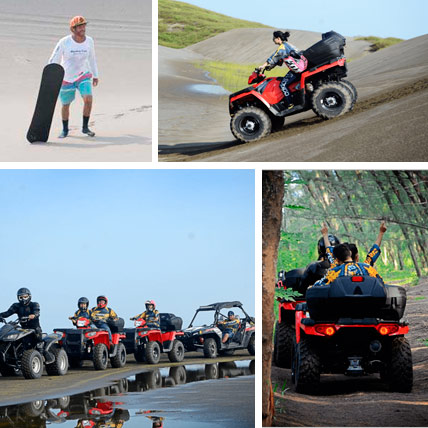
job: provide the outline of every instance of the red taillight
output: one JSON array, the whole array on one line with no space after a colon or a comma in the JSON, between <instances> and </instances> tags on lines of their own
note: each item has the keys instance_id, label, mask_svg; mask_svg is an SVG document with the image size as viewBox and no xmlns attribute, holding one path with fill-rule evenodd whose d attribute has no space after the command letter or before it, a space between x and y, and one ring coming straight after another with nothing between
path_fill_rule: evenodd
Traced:
<instances>
[{"instance_id":1,"label":"red taillight","mask_svg":"<svg viewBox=\"0 0 428 428\"><path fill-rule=\"evenodd\" d=\"M364 281L364 277L362 276L352 276L351 279L352 282L362 282Z\"/></svg>"},{"instance_id":2,"label":"red taillight","mask_svg":"<svg viewBox=\"0 0 428 428\"><path fill-rule=\"evenodd\" d=\"M396 325L383 325L378 327L378 330L381 335L385 335L392 334L396 333L399 329L400 328Z\"/></svg>"},{"instance_id":3,"label":"red taillight","mask_svg":"<svg viewBox=\"0 0 428 428\"><path fill-rule=\"evenodd\" d=\"M316 326L315 329L316 332L324 335L331 336L336 332L335 328L332 326L327 326L319 325L321 326Z\"/></svg>"}]
</instances>

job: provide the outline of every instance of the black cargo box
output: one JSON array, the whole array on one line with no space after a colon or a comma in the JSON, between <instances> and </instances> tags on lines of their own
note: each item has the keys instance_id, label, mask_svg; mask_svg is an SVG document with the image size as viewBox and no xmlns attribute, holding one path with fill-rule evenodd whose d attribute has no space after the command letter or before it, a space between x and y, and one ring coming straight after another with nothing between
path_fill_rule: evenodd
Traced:
<instances>
[{"instance_id":1,"label":"black cargo box","mask_svg":"<svg viewBox=\"0 0 428 428\"><path fill-rule=\"evenodd\" d=\"M335 59L344 55L344 48L346 44L346 38L333 31L332 31L322 34L322 40L316 43L301 53L307 58L308 62L308 69L313 67L317 65L321 65L327 63Z\"/></svg>"},{"instance_id":2,"label":"black cargo box","mask_svg":"<svg viewBox=\"0 0 428 428\"><path fill-rule=\"evenodd\" d=\"M117 320L108 319L110 320L106 321L110 328L112 333L118 333L123 331L124 325L125 324L124 319L119 317Z\"/></svg>"},{"instance_id":3,"label":"black cargo box","mask_svg":"<svg viewBox=\"0 0 428 428\"><path fill-rule=\"evenodd\" d=\"M177 318L174 314L168 313L160 313L160 327L162 331L177 331L182 329L182 318L178 317Z\"/></svg>"},{"instance_id":4,"label":"black cargo box","mask_svg":"<svg viewBox=\"0 0 428 428\"><path fill-rule=\"evenodd\" d=\"M301 268L299 269L294 269L286 272L285 275L285 285L287 288L291 288L294 290L298 290L300 285L301 280L303 276L305 269Z\"/></svg>"},{"instance_id":5,"label":"black cargo box","mask_svg":"<svg viewBox=\"0 0 428 428\"><path fill-rule=\"evenodd\" d=\"M386 296L385 288L381 281L376 278L364 276L362 282L353 282L351 277L339 277L330 285L312 287L307 290L306 297L308 309L311 318L317 321L328 321L335 322L340 318L379 318L382 311L386 304Z\"/></svg>"}]
</instances>

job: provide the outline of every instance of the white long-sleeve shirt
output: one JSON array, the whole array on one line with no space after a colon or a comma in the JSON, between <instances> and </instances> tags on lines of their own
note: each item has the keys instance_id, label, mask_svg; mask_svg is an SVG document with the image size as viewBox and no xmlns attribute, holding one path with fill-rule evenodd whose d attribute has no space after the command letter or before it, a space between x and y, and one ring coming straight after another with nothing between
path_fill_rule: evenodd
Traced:
<instances>
[{"instance_id":1,"label":"white long-sleeve shirt","mask_svg":"<svg viewBox=\"0 0 428 428\"><path fill-rule=\"evenodd\" d=\"M91 74L94 78L98 78L98 72L95 55L94 43L92 37L86 36L85 42L79 43L74 41L71 35L69 35L61 39L57 44L49 60L49 63L57 63L63 65L65 72L64 81L72 83L78 80L84 75Z\"/></svg>"}]
</instances>

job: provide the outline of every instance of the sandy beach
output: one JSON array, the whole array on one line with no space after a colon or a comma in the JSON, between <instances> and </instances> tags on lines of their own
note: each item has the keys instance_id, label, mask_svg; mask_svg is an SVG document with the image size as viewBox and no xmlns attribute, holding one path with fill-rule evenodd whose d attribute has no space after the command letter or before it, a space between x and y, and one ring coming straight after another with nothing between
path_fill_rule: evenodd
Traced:
<instances>
[{"instance_id":1,"label":"sandy beach","mask_svg":"<svg viewBox=\"0 0 428 428\"><path fill-rule=\"evenodd\" d=\"M151 0L125 0L118 2L111 0L99 0L67 2L63 0L56 0L16 2L12 0L3 0L0 14L0 40L3 46L0 62L3 71L0 86L2 97L0 112L3 125L0 130L0 161L151 161L152 96L151 91L152 74L151 69ZM93 89L94 103L89 125L96 134L95 138L88 137L81 133L83 103L79 93L71 106L70 117L70 136L62 140L57 138L61 130L60 104L58 100L48 143L30 145L25 138L33 113L40 83L41 73L59 39L69 34L68 21L75 15L83 15L88 21L87 32L94 40L99 73L99 85Z\"/></svg>"}]
</instances>

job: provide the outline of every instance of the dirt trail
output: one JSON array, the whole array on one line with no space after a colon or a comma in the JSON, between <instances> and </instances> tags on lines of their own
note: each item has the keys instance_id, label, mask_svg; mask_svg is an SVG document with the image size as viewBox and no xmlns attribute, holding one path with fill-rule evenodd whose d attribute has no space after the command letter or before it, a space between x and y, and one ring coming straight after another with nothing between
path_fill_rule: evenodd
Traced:
<instances>
[{"instance_id":1,"label":"dirt trail","mask_svg":"<svg viewBox=\"0 0 428 428\"><path fill-rule=\"evenodd\" d=\"M409 322L410 330L407 336L412 349L414 377L414 384L412 392L407 394L388 392L387 386L380 382L378 375L374 375L358 378L350 378L343 375L323 375L321 393L317 396L313 396L295 393L292 387L290 370L272 367L272 379L273 385L278 385L277 391L281 391L285 381L286 388L291 387L283 395L279 392L275 393L276 414L274 426L371 426L375 427L394 426L417 426L424 427L428 426L428 348L426 340L428 336L428 278L422 278L417 286L412 287L406 286L408 299L405 314Z\"/></svg>"}]
</instances>

